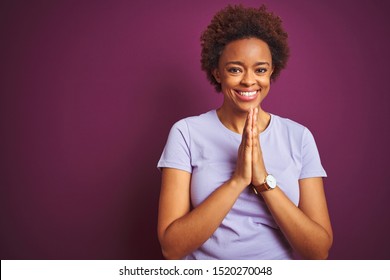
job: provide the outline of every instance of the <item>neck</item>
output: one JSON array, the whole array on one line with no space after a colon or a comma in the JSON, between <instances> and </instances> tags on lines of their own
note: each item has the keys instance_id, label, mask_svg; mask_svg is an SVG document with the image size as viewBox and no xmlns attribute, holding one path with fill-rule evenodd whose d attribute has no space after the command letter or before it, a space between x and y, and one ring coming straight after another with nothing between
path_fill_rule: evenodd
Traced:
<instances>
[{"instance_id":1,"label":"neck","mask_svg":"<svg viewBox=\"0 0 390 280\"><path fill-rule=\"evenodd\" d=\"M237 133L242 134L244 128L248 113L244 111L232 111L223 106L217 109L217 114L222 124L230 130ZM270 117L269 113L265 112L260 105L258 115L258 128L259 132L264 131L267 127L270 121Z\"/></svg>"}]
</instances>

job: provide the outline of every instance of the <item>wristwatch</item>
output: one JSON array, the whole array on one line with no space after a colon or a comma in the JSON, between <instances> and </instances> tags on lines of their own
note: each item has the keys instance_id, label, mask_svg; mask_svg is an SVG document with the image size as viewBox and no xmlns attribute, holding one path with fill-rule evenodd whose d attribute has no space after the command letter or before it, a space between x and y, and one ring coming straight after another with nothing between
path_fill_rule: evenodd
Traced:
<instances>
[{"instance_id":1,"label":"wristwatch","mask_svg":"<svg viewBox=\"0 0 390 280\"><path fill-rule=\"evenodd\" d=\"M272 190L276 187L276 181L275 177L270 174L268 174L265 179L264 183L258 186L251 185L256 195L258 195L262 192Z\"/></svg>"}]
</instances>

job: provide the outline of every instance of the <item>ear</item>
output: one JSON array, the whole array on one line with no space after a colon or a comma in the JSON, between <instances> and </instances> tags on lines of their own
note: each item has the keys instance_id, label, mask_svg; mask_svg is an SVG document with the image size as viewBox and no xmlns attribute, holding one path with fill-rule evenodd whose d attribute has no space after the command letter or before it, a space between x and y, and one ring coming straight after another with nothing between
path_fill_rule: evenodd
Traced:
<instances>
[{"instance_id":1,"label":"ear","mask_svg":"<svg viewBox=\"0 0 390 280\"><path fill-rule=\"evenodd\" d=\"M212 71L213 76L218 83L221 83L220 74L218 69L217 68Z\"/></svg>"}]
</instances>

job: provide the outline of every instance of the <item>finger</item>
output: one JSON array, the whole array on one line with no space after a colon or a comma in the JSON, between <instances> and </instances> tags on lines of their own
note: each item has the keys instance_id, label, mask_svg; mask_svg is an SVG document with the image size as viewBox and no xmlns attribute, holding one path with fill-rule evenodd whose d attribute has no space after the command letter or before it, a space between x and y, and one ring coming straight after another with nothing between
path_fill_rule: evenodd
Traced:
<instances>
[{"instance_id":1,"label":"finger","mask_svg":"<svg viewBox=\"0 0 390 280\"><path fill-rule=\"evenodd\" d=\"M247 123L247 124L244 131L246 135L245 140L245 146L244 159L245 165L247 169L248 175L251 179L252 177L252 162L253 142L253 130L252 132L253 124L253 109L251 108L248 114Z\"/></svg>"},{"instance_id":2,"label":"finger","mask_svg":"<svg viewBox=\"0 0 390 280\"><path fill-rule=\"evenodd\" d=\"M260 143L260 131L258 128L258 122L259 118L258 117L259 109L255 108L254 112L253 121L253 135L252 140L253 138L252 151L252 184L258 185L263 183L264 181L265 176L266 172L263 160Z\"/></svg>"},{"instance_id":3,"label":"finger","mask_svg":"<svg viewBox=\"0 0 390 280\"><path fill-rule=\"evenodd\" d=\"M253 142L252 138L253 136L253 111L252 107L249 111L248 115L244 129L245 138L246 146L250 148L252 147Z\"/></svg>"},{"instance_id":4,"label":"finger","mask_svg":"<svg viewBox=\"0 0 390 280\"><path fill-rule=\"evenodd\" d=\"M250 182L252 177L252 130L253 121L252 118L253 112L249 111L246 118L245 123L242 134L242 140L240 146L239 145L237 164L235 174L239 178L244 179L247 186Z\"/></svg>"},{"instance_id":5,"label":"finger","mask_svg":"<svg viewBox=\"0 0 390 280\"><path fill-rule=\"evenodd\" d=\"M258 108L256 107L253 111L253 121L252 126L253 136L254 140L258 135Z\"/></svg>"},{"instance_id":6,"label":"finger","mask_svg":"<svg viewBox=\"0 0 390 280\"><path fill-rule=\"evenodd\" d=\"M258 163L260 161L261 157L261 152L259 136L258 121L258 112L259 112L258 108L255 108L254 113L253 121L253 125L252 150L252 160L256 163Z\"/></svg>"},{"instance_id":7,"label":"finger","mask_svg":"<svg viewBox=\"0 0 390 280\"><path fill-rule=\"evenodd\" d=\"M242 134L242 138L240 146L244 148L247 144L248 140L248 125L250 128L250 120L251 116L250 115L250 111L249 111L246 118Z\"/></svg>"},{"instance_id":8,"label":"finger","mask_svg":"<svg viewBox=\"0 0 390 280\"><path fill-rule=\"evenodd\" d=\"M254 109L252 129L253 131L252 139L253 139L252 145L254 149L257 149L259 144L259 138L258 121L258 108L256 108Z\"/></svg>"}]
</instances>

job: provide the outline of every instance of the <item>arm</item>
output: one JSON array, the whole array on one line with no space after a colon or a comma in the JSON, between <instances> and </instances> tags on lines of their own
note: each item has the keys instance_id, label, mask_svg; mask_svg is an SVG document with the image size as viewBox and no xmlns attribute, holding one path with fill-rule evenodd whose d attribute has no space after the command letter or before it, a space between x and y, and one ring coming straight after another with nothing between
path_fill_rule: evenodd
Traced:
<instances>
[{"instance_id":1,"label":"arm","mask_svg":"<svg viewBox=\"0 0 390 280\"><path fill-rule=\"evenodd\" d=\"M251 179L252 132L251 128L252 116L250 112L248 116L246 127L238 153L238 160L234 174L231 179L222 185L217 189L204 201L194 209L190 211L190 186L191 174L185 171L169 168L164 168L162 172L162 182L161 189L158 222L158 236L162 249L163 255L168 259L179 259L200 247L215 231L232 207L241 192L250 184Z\"/></svg>"},{"instance_id":2,"label":"arm","mask_svg":"<svg viewBox=\"0 0 390 280\"><path fill-rule=\"evenodd\" d=\"M271 191L262 192L262 195L271 213L287 239L296 252L306 259L326 259L333 240L333 236L323 186L322 178L307 178L299 181L300 189L300 201L297 208L282 191L279 187Z\"/></svg>"},{"instance_id":3,"label":"arm","mask_svg":"<svg viewBox=\"0 0 390 280\"><path fill-rule=\"evenodd\" d=\"M164 257L168 259L179 259L200 247L214 232L218 227L231 208L241 192L247 186L238 184L235 180L230 180L221 186L196 208L190 211L190 199L189 195L190 177L190 173L176 169L164 168L162 176L162 185L160 199L158 226L158 235Z\"/></svg>"},{"instance_id":4,"label":"arm","mask_svg":"<svg viewBox=\"0 0 390 280\"><path fill-rule=\"evenodd\" d=\"M287 239L296 252L306 259L326 259L333 240L333 235L323 187L323 183L322 178L309 178L299 180L300 194L300 201L298 207L287 197L278 186L274 190L266 191L261 193L272 215ZM252 184L259 185L263 183L267 173L264 164L258 135L257 124L257 114L255 110L253 122L253 152L252 156L253 160L252 171Z\"/></svg>"}]
</instances>

